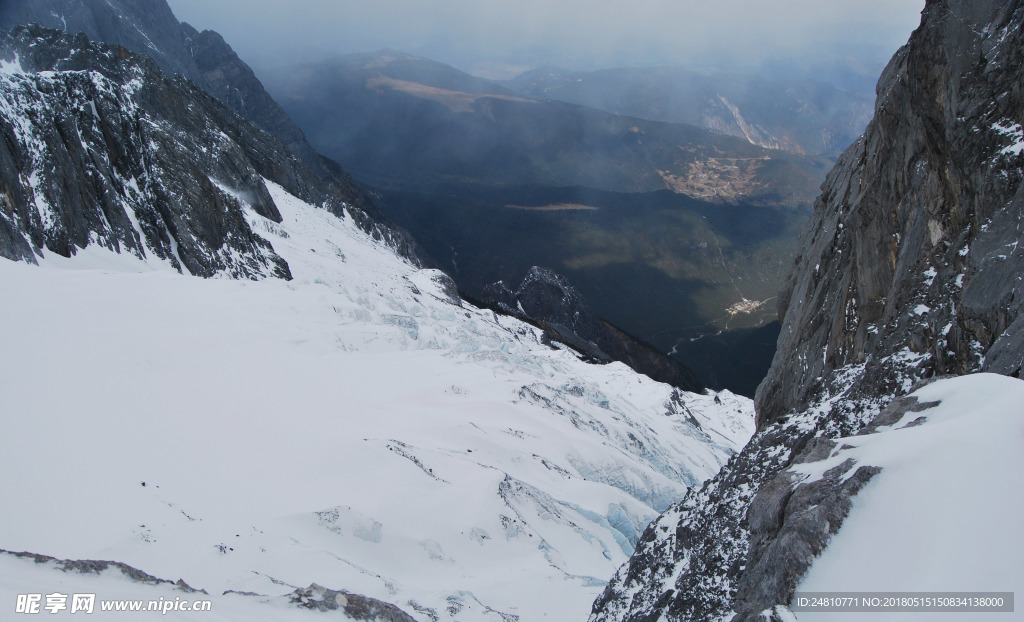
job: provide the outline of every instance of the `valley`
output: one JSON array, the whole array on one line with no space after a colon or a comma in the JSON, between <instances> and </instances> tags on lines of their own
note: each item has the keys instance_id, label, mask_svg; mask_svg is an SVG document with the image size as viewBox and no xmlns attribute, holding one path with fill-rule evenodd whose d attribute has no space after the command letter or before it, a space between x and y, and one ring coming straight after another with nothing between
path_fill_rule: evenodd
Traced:
<instances>
[{"instance_id":1,"label":"valley","mask_svg":"<svg viewBox=\"0 0 1024 622\"><path fill-rule=\"evenodd\" d=\"M567 277L602 318L691 368L704 384L752 395L770 357L733 351L736 356L693 359L684 344L701 335L756 328L777 319L773 301L796 250L795 242L830 160L826 157L765 148L747 139L692 125L624 116L589 107L542 97L523 80L485 81L431 60L388 50L261 72L268 88L321 151L341 162L387 217L414 236L433 265L451 274L464 294L477 299L485 286L498 281L517 283L531 266L547 267Z\"/></svg>"},{"instance_id":2,"label":"valley","mask_svg":"<svg viewBox=\"0 0 1024 622\"><path fill-rule=\"evenodd\" d=\"M756 327L774 319L775 309L768 303L745 313L732 313L729 308L745 299L770 299L788 268L786 256L795 252L795 238L808 214L764 207L711 204L667 191L648 193L612 193L589 189L542 186L501 187L446 185L430 193L370 190L371 196L396 224L413 232L434 263L451 274L468 296L479 297L485 286L496 281L519 282L532 265L544 265L567 277L602 317L667 353L677 342L716 330ZM565 209L566 205L586 207Z\"/></svg>"}]
</instances>

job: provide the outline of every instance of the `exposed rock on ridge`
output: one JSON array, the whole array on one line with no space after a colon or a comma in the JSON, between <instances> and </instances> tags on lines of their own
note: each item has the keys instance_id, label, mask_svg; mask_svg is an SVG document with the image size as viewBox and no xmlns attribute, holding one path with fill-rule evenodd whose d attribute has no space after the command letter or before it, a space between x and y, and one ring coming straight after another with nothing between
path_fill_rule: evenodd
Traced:
<instances>
[{"instance_id":1,"label":"exposed rock on ridge","mask_svg":"<svg viewBox=\"0 0 1024 622\"><path fill-rule=\"evenodd\" d=\"M200 32L187 23L180 23L164 0L111 0L103 2L82 2L78 0L35 0L29 2L5 1L0 4L0 28L8 30L16 26L32 23L73 34L81 32L95 41L120 45L134 52L150 56L169 77L180 75L194 82L243 117L275 136L312 169L317 165L319 158L308 144L300 131L264 89L249 67L241 61L219 34L211 31Z\"/></svg>"},{"instance_id":2,"label":"exposed rock on ridge","mask_svg":"<svg viewBox=\"0 0 1024 622\"><path fill-rule=\"evenodd\" d=\"M63 572L75 572L83 574L94 574L98 575L112 568L120 571L124 576L133 581L153 585L160 585L173 586L180 591L188 593L208 593L204 590L193 588L180 578L177 582L155 577L143 571L122 562L102 560L64 560L44 555L27 552L16 552L0 549L0 555L9 555L17 558L30 559L36 564L52 564Z\"/></svg>"},{"instance_id":3,"label":"exposed rock on ridge","mask_svg":"<svg viewBox=\"0 0 1024 622\"><path fill-rule=\"evenodd\" d=\"M413 618L394 605L365 596L348 592L344 590L332 590L314 583L304 589L296 589L292 596L292 602L301 607L322 611L342 610L349 619L371 622L416 622Z\"/></svg>"},{"instance_id":4,"label":"exposed rock on ridge","mask_svg":"<svg viewBox=\"0 0 1024 622\"><path fill-rule=\"evenodd\" d=\"M501 280L485 287L482 302L494 309L535 323L545 330L549 338L559 341L600 362L621 361L636 371L657 380L688 391L699 391L702 387L693 372L680 363L617 328L594 313L585 302L581 294L562 276L546 268L534 266L530 269L515 293Z\"/></svg>"},{"instance_id":5,"label":"exposed rock on ridge","mask_svg":"<svg viewBox=\"0 0 1024 622\"><path fill-rule=\"evenodd\" d=\"M733 622L779 618L776 605L787 605L796 584L845 517L851 495L873 474L867 464L847 482L826 476L816 489L796 488L784 469L795 463L814 461L830 452L830 438L857 433L876 417L891 419L892 411L914 407L891 398L907 393L920 378L988 371L1020 377L1024 346L1021 281L1024 270L1024 250L1017 247L1024 228L1024 32L1024 3L1017 1L930 0L909 43L896 54L879 81L875 117L862 138L845 152L825 183L779 306L783 329L773 367L757 393L759 434L700 490L694 490L649 526L629 563L622 567L594 606L592 620L712 620L736 614Z\"/></svg>"},{"instance_id":6,"label":"exposed rock on ridge","mask_svg":"<svg viewBox=\"0 0 1024 622\"><path fill-rule=\"evenodd\" d=\"M196 275L209 276L222 271L240 277L272 276L289 277L287 265L248 225L236 195L244 198L261 216L280 222L280 215L260 176L276 167L289 168L273 138L248 126L188 82L168 80L148 58L91 42L83 35L72 36L36 27L18 27L9 35L0 35L0 53L8 69L0 82L4 93L2 115L5 140L0 153L4 221L7 238L3 248L24 249L25 241L41 256L43 249L69 257L92 242L142 257L150 253ZM6 255L13 259L33 259L18 252Z\"/></svg>"},{"instance_id":7,"label":"exposed rock on ridge","mask_svg":"<svg viewBox=\"0 0 1024 622\"><path fill-rule=\"evenodd\" d=\"M287 150L277 146L279 159L283 161L296 157L308 169L306 185L319 186L311 196L308 190L302 196L316 203L322 202L314 195L327 194L335 201L347 204L350 213L363 229L378 239L384 239L406 257L418 263L412 240L389 225L348 176L336 163L316 153L301 131L267 92L251 70L235 53L218 33L211 31L199 32L188 24L179 22L164 0L111 0L104 2L82 2L78 0L41 0L30 2L0 0L0 30L33 23L72 34L82 32L94 41L120 45L134 52L150 56L169 77L183 76L219 100L234 112L278 139ZM298 178L278 165L276 175L286 175L287 179L273 178L291 191L298 185Z\"/></svg>"},{"instance_id":8,"label":"exposed rock on ridge","mask_svg":"<svg viewBox=\"0 0 1024 622\"><path fill-rule=\"evenodd\" d=\"M370 622L414 622L413 618L396 606L373 598L343 590L332 590L313 583L307 588L297 588L289 596L290 603L298 607L323 611L342 610L349 619ZM192 594L208 594L206 590L193 588L182 579L172 581L156 577L123 562L100 560L68 560L27 552L14 552L0 549L0 554L22 559L29 559L39 565L53 565L62 572L95 575L101 575L115 569L130 581L154 586L171 587L181 592ZM251 593L231 592L245 596L259 596Z\"/></svg>"}]
</instances>

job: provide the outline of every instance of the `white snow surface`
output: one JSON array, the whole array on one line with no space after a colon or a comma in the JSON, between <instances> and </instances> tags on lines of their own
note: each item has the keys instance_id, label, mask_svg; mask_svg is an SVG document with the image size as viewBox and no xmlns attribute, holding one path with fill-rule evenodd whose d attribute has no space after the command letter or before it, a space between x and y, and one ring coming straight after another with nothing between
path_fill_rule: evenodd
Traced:
<instances>
[{"instance_id":1,"label":"white snow surface","mask_svg":"<svg viewBox=\"0 0 1024 622\"><path fill-rule=\"evenodd\" d=\"M1024 129L1020 124L1013 121L1004 119L1000 122L992 125L992 129L1001 135L1010 139L1011 143L1000 151L1001 154L1019 155L1024 152Z\"/></svg>"},{"instance_id":2,"label":"white snow surface","mask_svg":"<svg viewBox=\"0 0 1024 622\"><path fill-rule=\"evenodd\" d=\"M295 280L243 281L182 276L165 264L90 246L69 260L48 253L40 267L0 260L4 309L0 329L4 438L0 459L0 497L5 498L0 548L68 559L118 560L160 578L185 581L212 594L213 613L178 613L179 619L287 619L309 615L288 605L283 595L314 582L391 602L419 620L583 620L604 583L627 558L647 523L691 486L712 476L753 432L753 403L730 393L680 394L617 363L599 367L581 362L571 351L541 345L537 328L447 299L435 280L441 273L414 268L346 220L305 204L267 181L285 221L277 225L249 211L250 222L288 262ZM13 611L17 593L85 590L104 598L193 597L168 588L134 584L109 571L98 577L64 572L0 554L0 611ZM228 589L266 596L220 595Z\"/></svg>"},{"instance_id":3,"label":"white snow surface","mask_svg":"<svg viewBox=\"0 0 1024 622\"><path fill-rule=\"evenodd\" d=\"M839 439L840 448L829 459L792 468L813 478L853 457L857 466L874 465L883 469L854 497L850 514L797 588L803 592L861 591L954 592L976 591L1019 592L1024 583L1024 539L1017 537L1024 508L1020 479L1024 469L1024 381L992 374L977 374L937 381L914 392L922 403L939 402L938 406L904 416L900 422L875 434ZM872 613L864 617L878 622L919 620L928 613ZM803 622L834 620L844 614L800 612L795 615ZM960 620L998 620L1014 614L943 614ZM921 417L924 423L907 426Z\"/></svg>"}]
</instances>

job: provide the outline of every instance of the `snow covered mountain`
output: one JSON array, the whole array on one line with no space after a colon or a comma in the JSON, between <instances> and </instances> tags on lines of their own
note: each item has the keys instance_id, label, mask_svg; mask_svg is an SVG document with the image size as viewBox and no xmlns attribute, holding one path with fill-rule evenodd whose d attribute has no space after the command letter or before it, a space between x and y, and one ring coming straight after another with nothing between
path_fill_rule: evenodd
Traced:
<instances>
[{"instance_id":1,"label":"snow covered mountain","mask_svg":"<svg viewBox=\"0 0 1024 622\"><path fill-rule=\"evenodd\" d=\"M0 0L0 29L9 30L18 25L34 24L72 34L82 32L93 41L119 45L131 51L149 56L170 78L179 75L190 80L244 118L268 132L288 147L289 151L319 176L336 175L335 166L314 151L300 130L266 91L251 69L235 53L219 34L208 30L200 32L187 23L180 23L164 0L114 0L94 1L72 0Z\"/></svg>"},{"instance_id":2,"label":"snow covered mountain","mask_svg":"<svg viewBox=\"0 0 1024 622\"><path fill-rule=\"evenodd\" d=\"M695 489L648 528L628 565L623 566L594 606L592 621L631 620L791 620L789 606L795 590L1012 591L1024 581L1018 562L1024 550L1008 517L1019 514L1019 457L1022 451L1021 369L1024 362L1024 257L1019 246L1024 226L1024 4L1019 0L930 0L909 43L896 54L880 79L874 120L828 176L781 300L782 332L773 366L757 393L758 432L740 454L700 490ZM956 462L955 474L936 464L937 455ZM821 619L798 611L797 619Z\"/></svg>"},{"instance_id":3,"label":"snow covered mountain","mask_svg":"<svg viewBox=\"0 0 1024 622\"><path fill-rule=\"evenodd\" d=\"M0 129L6 139L0 157L0 277L5 302L0 331L0 389L4 396L4 451L0 452L0 495L7 499L0 542L0 604L14 607L19 595L95 593L98 599L211 599L211 619L294 619L303 607L341 609L352 619L486 620L582 619L609 575L630 556L645 525L688 489L713 476L753 431L752 403L728 393L687 394L637 374L621 364L591 365L570 349L546 343L538 328L464 303L444 273L419 268L404 238L345 200L337 187L309 172L282 144L185 80L166 78L149 58L52 30L21 28L0 37ZM171 611L169 619L195 617L195 612Z\"/></svg>"},{"instance_id":4,"label":"snow covered mountain","mask_svg":"<svg viewBox=\"0 0 1024 622\"><path fill-rule=\"evenodd\" d=\"M257 212L275 221L280 219L260 175L269 176L303 199L339 213L346 208L363 229L412 258L411 243L393 229L375 220L361 195L353 193L344 175L318 177L269 134L249 124L187 80L167 78L149 57L129 54L125 49L92 43L83 35L72 36L32 26L17 28L0 39L0 51L4 53L2 110L7 138L0 146L0 178L6 198L0 216L0 256L34 261L34 251L45 249L68 257L91 242L144 257L151 254L185 267L191 273L207 277L227 269L235 276L288 275L287 266L240 215L235 194L220 187L235 188Z\"/></svg>"}]
</instances>

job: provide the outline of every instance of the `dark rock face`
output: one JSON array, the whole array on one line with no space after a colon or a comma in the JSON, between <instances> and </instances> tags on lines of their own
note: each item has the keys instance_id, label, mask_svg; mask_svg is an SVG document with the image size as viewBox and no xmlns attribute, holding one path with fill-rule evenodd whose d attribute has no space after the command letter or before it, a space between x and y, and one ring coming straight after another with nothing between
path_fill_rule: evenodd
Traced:
<instances>
[{"instance_id":1,"label":"dark rock face","mask_svg":"<svg viewBox=\"0 0 1024 622\"><path fill-rule=\"evenodd\" d=\"M319 158L305 140L303 135L266 91L248 66L240 60L219 34L211 31L199 32L189 25L178 21L164 0L112 0L108 2L82 2L78 0L35 0L28 2L4 1L0 17L0 28L8 30L15 26L33 23L72 34L82 32L92 40L120 45L131 51L150 56L169 77L180 75L192 81L244 118L272 134L287 146L311 168Z\"/></svg>"},{"instance_id":2,"label":"dark rock face","mask_svg":"<svg viewBox=\"0 0 1024 622\"><path fill-rule=\"evenodd\" d=\"M532 267L516 292L516 297L527 317L542 318L562 332L568 332L583 336L594 334L599 330L598 320L588 308L580 295L565 278L548 269Z\"/></svg>"},{"instance_id":3,"label":"dark rock face","mask_svg":"<svg viewBox=\"0 0 1024 622\"><path fill-rule=\"evenodd\" d=\"M179 25L185 37L185 48L190 54L195 66L194 74L184 74L239 115L268 132L283 143L290 152L320 177L330 177L335 174L308 142L301 131L266 91L250 67L241 60L220 34L210 30L199 32L186 22Z\"/></svg>"},{"instance_id":4,"label":"dark rock face","mask_svg":"<svg viewBox=\"0 0 1024 622\"><path fill-rule=\"evenodd\" d=\"M415 622L415 619L394 605L368 597L341 590L332 590L313 583L306 589L296 589L292 596L292 602L309 609L324 611L342 610L349 619L371 622Z\"/></svg>"},{"instance_id":5,"label":"dark rock face","mask_svg":"<svg viewBox=\"0 0 1024 622\"><path fill-rule=\"evenodd\" d=\"M462 300L459 294L458 287L452 278L442 272L433 276L431 280L438 285L447 302L457 306L462 307Z\"/></svg>"},{"instance_id":6,"label":"dark rock face","mask_svg":"<svg viewBox=\"0 0 1024 622\"><path fill-rule=\"evenodd\" d=\"M797 478L787 471L762 487L751 503L747 516L749 532L749 548L746 567L737 584L736 594L732 607L741 613L733 620L753 622L761 618L760 612L777 604L789 602L800 580L809 568L815 557L824 550L831 536L837 533L852 504L852 497L881 469L873 466L860 466L850 477L845 475L853 466L849 461L826 472L821 480L798 485Z\"/></svg>"},{"instance_id":7,"label":"dark rock face","mask_svg":"<svg viewBox=\"0 0 1024 622\"><path fill-rule=\"evenodd\" d=\"M892 394L904 387L893 383L895 365L915 377L992 370L1019 375L1019 356L1005 354L1018 329L1000 337L1020 317L1023 250L1016 249L1024 199L1020 191L1023 155L1017 146L1024 115L1022 12L1020 2L992 1L979 2L930 2L910 43L898 52L879 81L875 116L864 136L845 153L828 178L801 245L804 249L780 298L780 317L784 318L776 359L756 398L761 425L814 402L821 379L844 367L864 365L861 393ZM906 349L908 361L893 363L892 356Z\"/></svg>"},{"instance_id":8,"label":"dark rock face","mask_svg":"<svg viewBox=\"0 0 1024 622\"><path fill-rule=\"evenodd\" d=\"M827 457L837 436L869 432L909 411L927 407L901 399L920 379L987 371L1020 377L1024 348L1021 277L1024 272L1024 249L1017 249L1024 225L1024 31L1024 3L1019 0L934 0L927 3L920 27L893 59L879 81L875 117L862 137L844 153L825 183L779 306L783 327L773 367L757 393L759 431L745 449L699 490L695 490L648 527L632 560L622 567L594 606L592 620L712 620L736 612L735 620L767 619L762 613L788 603L798 582L841 523L856 492L876 472L868 465L834 472L813 483L797 484L788 466Z\"/></svg>"},{"instance_id":9,"label":"dark rock face","mask_svg":"<svg viewBox=\"0 0 1024 622\"><path fill-rule=\"evenodd\" d=\"M186 36L165 0L106 0L102 2L85 2L78 0L0 0L0 28L10 31L14 26L35 23L47 28L62 30L72 35L81 32L92 40L118 44L132 51L149 55L170 77L179 74L193 80L198 74L195 64L190 55L182 52L186 49Z\"/></svg>"},{"instance_id":10,"label":"dark rock face","mask_svg":"<svg viewBox=\"0 0 1024 622\"><path fill-rule=\"evenodd\" d=\"M548 269L534 266L528 272L518 289L514 292L502 281L484 287L482 303L494 309L535 323L545 330L548 338L561 342L599 362L621 361L636 371L659 381L690 391L698 391L702 388L693 373L683 365L622 331L599 317L589 308L577 290L562 276Z\"/></svg>"}]
</instances>

